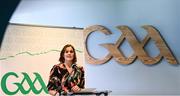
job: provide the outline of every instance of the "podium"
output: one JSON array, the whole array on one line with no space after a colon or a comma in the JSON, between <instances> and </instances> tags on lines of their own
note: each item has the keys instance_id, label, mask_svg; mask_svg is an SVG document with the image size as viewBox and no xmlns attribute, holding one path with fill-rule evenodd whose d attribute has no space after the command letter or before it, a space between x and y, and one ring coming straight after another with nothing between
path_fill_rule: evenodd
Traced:
<instances>
[{"instance_id":1,"label":"podium","mask_svg":"<svg viewBox=\"0 0 180 96\"><path fill-rule=\"evenodd\" d=\"M107 90L102 90L100 91L91 91L87 92L89 91L85 92L80 92L82 91L78 92L71 92L65 95L66 96L74 96L79 95L77 96L81 95L83 96L87 95L90 96L88 95L99 96L108 96L110 92L111 93L113 91ZM58 95L60 96L64 96L63 93L62 95Z\"/></svg>"}]
</instances>

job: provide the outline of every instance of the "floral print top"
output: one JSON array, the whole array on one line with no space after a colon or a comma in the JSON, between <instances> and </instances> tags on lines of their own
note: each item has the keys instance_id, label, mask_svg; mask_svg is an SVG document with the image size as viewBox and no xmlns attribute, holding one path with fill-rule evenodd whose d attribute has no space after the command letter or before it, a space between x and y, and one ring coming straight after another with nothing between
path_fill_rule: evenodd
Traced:
<instances>
[{"instance_id":1,"label":"floral print top","mask_svg":"<svg viewBox=\"0 0 180 96\"><path fill-rule=\"evenodd\" d=\"M75 65L77 67L74 67L72 72L70 73L69 73L64 64L56 64L58 65L54 65L50 72L49 80L48 82L47 89L50 90L55 90L59 92L61 94L67 94L68 92L72 92L71 88L76 85L80 88L84 88L85 81L84 78L84 71L83 67L78 67Z\"/></svg>"}]
</instances>

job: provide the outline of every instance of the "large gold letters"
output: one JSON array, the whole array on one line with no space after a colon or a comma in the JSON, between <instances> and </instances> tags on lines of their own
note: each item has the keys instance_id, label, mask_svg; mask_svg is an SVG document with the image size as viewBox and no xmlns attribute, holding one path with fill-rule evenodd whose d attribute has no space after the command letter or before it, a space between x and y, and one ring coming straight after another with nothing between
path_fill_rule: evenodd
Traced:
<instances>
[{"instance_id":1,"label":"large gold letters","mask_svg":"<svg viewBox=\"0 0 180 96\"><path fill-rule=\"evenodd\" d=\"M137 59L141 60L142 63L151 65L154 64L158 63L162 58L163 57L171 64L177 64L177 61L168 47L165 42L156 28L150 25L145 25L141 27L146 30L148 33L144 39L143 38L142 42L138 41L138 40L134 34L134 32L127 26L117 26L117 27L122 33L122 34L114 45L113 43L100 44L100 46L102 46L108 50L109 52L104 58L100 59L95 58L90 55L87 48L87 41L88 37L91 33L96 31L101 32L107 35L112 34L110 30L109 30L103 26L99 25L93 25L95 26L91 26L84 29L85 45L85 55L87 63L92 64L103 64L110 60L113 57L118 63L123 64L130 64ZM155 40L155 45L156 45L160 52L156 57L152 57L148 55L148 54L144 49L144 47L146 44L151 38L154 42ZM122 42L126 39L131 46L134 52L131 56L127 57L124 56L120 49L117 48L122 44Z\"/></svg>"}]
</instances>

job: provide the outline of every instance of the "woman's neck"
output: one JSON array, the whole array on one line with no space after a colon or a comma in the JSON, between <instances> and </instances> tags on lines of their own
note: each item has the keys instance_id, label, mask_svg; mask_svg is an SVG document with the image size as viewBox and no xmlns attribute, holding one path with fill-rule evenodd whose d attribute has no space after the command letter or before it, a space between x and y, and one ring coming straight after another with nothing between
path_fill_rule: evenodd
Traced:
<instances>
[{"instance_id":1,"label":"woman's neck","mask_svg":"<svg viewBox=\"0 0 180 96\"><path fill-rule=\"evenodd\" d=\"M69 67L73 66L72 65L72 62L65 61L64 64Z\"/></svg>"}]
</instances>

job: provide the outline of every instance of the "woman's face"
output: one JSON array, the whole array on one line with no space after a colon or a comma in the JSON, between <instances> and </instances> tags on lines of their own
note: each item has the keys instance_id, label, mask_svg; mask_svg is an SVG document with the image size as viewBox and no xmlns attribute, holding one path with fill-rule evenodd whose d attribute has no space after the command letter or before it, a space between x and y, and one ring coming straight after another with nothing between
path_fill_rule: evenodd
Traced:
<instances>
[{"instance_id":1,"label":"woman's face","mask_svg":"<svg viewBox=\"0 0 180 96\"><path fill-rule=\"evenodd\" d=\"M65 62L68 61L68 62L73 60L74 58L74 52L72 47L67 47L65 51L64 56Z\"/></svg>"}]
</instances>

